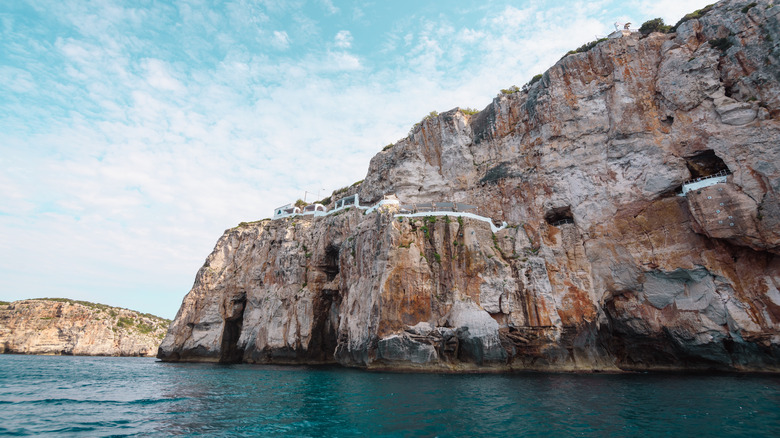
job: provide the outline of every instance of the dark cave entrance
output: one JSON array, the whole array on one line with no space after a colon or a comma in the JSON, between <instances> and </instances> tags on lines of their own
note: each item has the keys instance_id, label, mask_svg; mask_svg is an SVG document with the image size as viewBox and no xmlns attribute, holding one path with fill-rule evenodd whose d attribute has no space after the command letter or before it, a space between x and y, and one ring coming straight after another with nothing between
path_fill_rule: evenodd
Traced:
<instances>
[{"instance_id":1,"label":"dark cave entrance","mask_svg":"<svg viewBox=\"0 0 780 438\"><path fill-rule=\"evenodd\" d=\"M311 358L324 362L334 362L335 352L338 342L339 310L341 302L341 297L338 290L328 289L323 289L314 304L314 321L311 341L309 350Z\"/></svg>"},{"instance_id":2,"label":"dark cave entrance","mask_svg":"<svg viewBox=\"0 0 780 438\"><path fill-rule=\"evenodd\" d=\"M713 150L707 149L690 156L684 158L686 162L686 165L691 174L691 178L694 179L714 175L720 172L730 173L729 168L721 158L717 156Z\"/></svg>"},{"instance_id":3,"label":"dark cave entrance","mask_svg":"<svg viewBox=\"0 0 780 438\"><path fill-rule=\"evenodd\" d=\"M574 224L574 221L570 206L567 206L550 209L545 215L545 220L548 224L556 227L561 225L568 224Z\"/></svg>"},{"instance_id":4,"label":"dark cave entrance","mask_svg":"<svg viewBox=\"0 0 780 438\"><path fill-rule=\"evenodd\" d=\"M339 265L340 247L330 244L325 248L325 254L323 262L322 271L326 273L327 277L327 281L333 281L339 272Z\"/></svg>"},{"instance_id":5,"label":"dark cave entrance","mask_svg":"<svg viewBox=\"0 0 780 438\"><path fill-rule=\"evenodd\" d=\"M244 312L246 305L246 293L232 299L230 303L231 308L224 313L230 315L225 318L220 351L219 363L239 363L243 360L244 349L237 347L243 324Z\"/></svg>"},{"instance_id":6,"label":"dark cave entrance","mask_svg":"<svg viewBox=\"0 0 780 438\"><path fill-rule=\"evenodd\" d=\"M338 342L339 309L341 301L340 290L331 286L324 286L314 303L314 323L311 342L309 351L313 359L326 362L333 361L336 347ZM329 244L325 249L323 261L320 269L326 274L329 284L337 277L340 271L340 246Z\"/></svg>"}]
</instances>

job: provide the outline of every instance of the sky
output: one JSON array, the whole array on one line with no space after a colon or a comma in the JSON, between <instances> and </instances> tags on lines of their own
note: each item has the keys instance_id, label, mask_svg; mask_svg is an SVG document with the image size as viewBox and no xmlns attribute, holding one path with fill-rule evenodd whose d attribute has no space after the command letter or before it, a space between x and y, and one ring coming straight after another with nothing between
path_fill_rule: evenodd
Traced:
<instances>
[{"instance_id":1,"label":"sky","mask_svg":"<svg viewBox=\"0 0 780 438\"><path fill-rule=\"evenodd\" d=\"M566 52L614 30L613 23L631 21L636 26L656 16L670 23L713 0L606 1L406 0L382 1L293 0L218 1L0 0L0 301L40 297L61 297L98 302L173 318L197 273L223 231L242 222L271 217L273 208L304 197L310 202L364 178L371 158L386 145L405 137L412 126L431 111L443 112L456 107L484 109L502 88L525 83L554 64Z\"/></svg>"}]
</instances>

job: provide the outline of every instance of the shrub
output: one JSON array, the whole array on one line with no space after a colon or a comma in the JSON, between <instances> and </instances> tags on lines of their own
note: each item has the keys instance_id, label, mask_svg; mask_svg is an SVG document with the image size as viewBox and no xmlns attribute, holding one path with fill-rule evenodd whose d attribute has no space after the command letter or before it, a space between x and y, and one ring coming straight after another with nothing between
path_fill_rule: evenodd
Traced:
<instances>
[{"instance_id":1,"label":"shrub","mask_svg":"<svg viewBox=\"0 0 780 438\"><path fill-rule=\"evenodd\" d=\"M360 180L355 182L349 187L354 187L359 185L365 180Z\"/></svg>"},{"instance_id":2,"label":"shrub","mask_svg":"<svg viewBox=\"0 0 780 438\"><path fill-rule=\"evenodd\" d=\"M534 76L533 76L531 80L529 81L527 85L530 86L542 79L543 75L542 74L538 74Z\"/></svg>"},{"instance_id":3,"label":"shrub","mask_svg":"<svg viewBox=\"0 0 780 438\"><path fill-rule=\"evenodd\" d=\"M145 334L151 333L154 329L151 325L145 324L139 321L138 326L137 324L137 329L140 333Z\"/></svg>"},{"instance_id":4,"label":"shrub","mask_svg":"<svg viewBox=\"0 0 780 438\"><path fill-rule=\"evenodd\" d=\"M300 199L299 199L295 202L294 206L297 207L301 208L301 209L308 205L306 202Z\"/></svg>"},{"instance_id":5,"label":"shrub","mask_svg":"<svg viewBox=\"0 0 780 438\"><path fill-rule=\"evenodd\" d=\"M672 27L665 24L662 18L654 18L643 23L639 29L639 32L643 35L648 35L653 32L668 33L670 32Z\"/></svg>"},{"instance_id":6,"label":"shrub","mask_svg":"<svg viewBox=\"0 0 780 438\"><path fill-rule=\"evenodd\" d=\"M506 89L502 89L500 90L502 94L509 95L510 95L518 92L522 90L518 87L514 85Z\"/></svg>"},{"instance_id":7,"label":"shrub","mask_svg":"<svg viewBox=\"0 0 780 438\"><path fill-rule=\"evenodd\" d=\"M725 53L733 44L729 38L725 37L726 38L720 38L709 40L709 43L711 47L721 50L722 53Z\"/></svg>"},{"instance_id":8,"label":"shrub","mask_svg":"<svg viewBox=\"0 0 780 438\"><path fill-rule=\"evenodd\" d=\"M714 6L714 4L710 4L701 9L695 11L691 13L687 14L676 23L670 30L672 32L676 32L680 25L687 21L694 19L699 19L711 10Z\"/></svg>"},{"instance_id":9,"label":"shrub","mask_svg":"<svg viewBox=\"0 0 780 438\"><path fill-rule=\"evenodd\" d=\"M466 108L461 108L459 109L461 113L468 115L473 115L479 113L479 110L472 108L468 107Z\"/></svg>"},{"instance_id":10,"label":"shrub","mask_svg":"<svg viewBox=\"0 0 780 438\"><path fill-rule=\"evenodd\" d=\"M599 43L607 40L607 38L601 38L596 40L585 44L574 50L568 52L568 54L584 53L592 49L593 48Z\"/></svg>"},{"instance_id":11,"label":"shrub","mask_svg":"<svg viewBox=\"0 0 780 438\"><path fill-rule=\"evenodd\" d=\"M383 147L382 151L386 151L393 147L393 144L391 143Z\"/></svg>"},{"instance_id":12,"label":"shrub","mask_svg":"<svg viewBox=\"0 0 780 438\"><path fill-rule=\"evenodd\" d=\"M130 327L134 325L134 322L132 318L120 317L116 323L116 327L121 328L125 328Z\"/></svg>"}]
</instances>

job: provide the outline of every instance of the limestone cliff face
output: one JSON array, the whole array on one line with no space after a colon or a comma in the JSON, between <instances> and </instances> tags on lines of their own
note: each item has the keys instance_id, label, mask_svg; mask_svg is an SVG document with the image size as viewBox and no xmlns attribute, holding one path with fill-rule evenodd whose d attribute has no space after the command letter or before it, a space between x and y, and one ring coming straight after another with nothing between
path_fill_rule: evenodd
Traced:
<instances>
[{"instance_id":1,"label":"limestone cliff face","mask_svg":"<svg viewBox=\"0 0 780 438\"><path fill-rule=\"evenodd\" d=\"M268 363L338 363L372 368L466 370L472 369L623 370L667 369L780 370L780 106L780 7L763 0L743 13L744 2L722 1L698 19L687 20L672 34L631 35L602 42L588 52L565 56L525 91L501 95L475 116L453 110L422 122L408 137L376 155L358 192L365 205L393 192L405 203L450 200L479 205L479 214L510 224L494 235L485 222L451 217L397 218L391 210L367 214L355 210L321 218L303 217L250 224L226 231L205 263L160 348L159 357L168 360L242 361ZM727 181L677 196L684 181L727 170Z\"/></svg>"},{"instance_id":2,"label":"limestone cliff face","mask_svg":"<svg viewBox=\"0 0 780 438\"><path fill-rule=\"evenodd\" d=\"M34 299L17 301L0 306L0 353L71 355L110 356L153 356L156 352L162 337L167 329L169 321L161 318L132 311L99 304L61 299Z\"/></svg>"}]
</instances>

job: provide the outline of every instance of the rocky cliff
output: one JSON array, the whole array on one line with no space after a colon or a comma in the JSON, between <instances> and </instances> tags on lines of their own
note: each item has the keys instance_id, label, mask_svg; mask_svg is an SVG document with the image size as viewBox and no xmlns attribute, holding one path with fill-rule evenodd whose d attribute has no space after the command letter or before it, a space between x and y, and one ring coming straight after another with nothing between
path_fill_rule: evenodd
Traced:
<instances>
[{"instance_id":1,"label":"rocky cliff","mask_svg":"<svg viewBox=\"0 0 780 438\"><path fill-rule=\"evenodd\" d=\"M171 322L155 316L115 307L81 301L62 299L32 299L0 304L0 353L71 355L109 356L153 356L156 352L160 342Z\"/></svg>"},{"instance_id":2,"label":"rocky cliff","mask_svg":"<svg viewBox=\"0 0 780 438\"><path fill-rule=\"evenodd\" d=\"M373 157L365 181L353 189L367 205L395 193L404 204L432 201L455 201L477 205L479 214L510 225L493 234L488 223L453 216L399 217L394 206L367 214L357 208L323 217L305 216L246 224L227 230L205 262L157 354L164 360L270 363L333 363L370 368L442 370L636 370L705 369L757 371L780 371L780 86L780 7L767 2L724 1L689 16L673 33L634 34L600 42L589 50L565 56L533 84L501 94L485 109L474 115L457 109L424 120L405 138ZM718 173L729 174L722 183L701 186L679 197L684 182Z\"/></svg>"}]
</instances>

